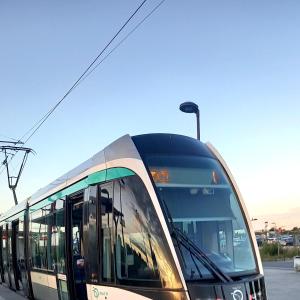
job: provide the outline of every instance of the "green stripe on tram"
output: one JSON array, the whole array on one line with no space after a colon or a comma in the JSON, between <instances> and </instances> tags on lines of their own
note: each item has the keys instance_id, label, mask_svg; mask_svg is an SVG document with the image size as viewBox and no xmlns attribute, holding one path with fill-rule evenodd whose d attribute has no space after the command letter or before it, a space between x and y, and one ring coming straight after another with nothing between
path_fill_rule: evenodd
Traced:
<instances>
[{"instance_id":1,"label":"green stripe on tram","mask_svg":"<svg viewBox=\"0 0 300 300\"><path fill-rule=\"evenodd\" d=\"M103 171L99 171L88 176L85 180L88 185L91 185L96 184L102 182L104 182L106 179L107 170L101 170Z\"/></svg>"},{"instance_id":2,"label":"green stripe on tram","mask_svg":"<svg viewBox=\"0 0 300 300\"><path fill-rule=\"evenodd\" d=\"M112 169L107 169L107 173L106 180L107 181L119 178L135 175L136 174L132 171L126 168L110 168Z\"/></svg>"},{"instance_id":3,"label":"green stripe on tram","mask_svg":"<svg viewBox=\"0 0 300 300\"><path fill-rule=\"evenodd\" d=\"M65 197L76 192L84 189L91 185L97 184L103 182L108 181L119 178L135 175L134 172L126 168L112 168L100 171L99 171L89 175L88 177L62 190L56 193L36 204L29 208L30 212L33 212L47 205L52 203L57 200Z\"/></svg>"}]
</instances>

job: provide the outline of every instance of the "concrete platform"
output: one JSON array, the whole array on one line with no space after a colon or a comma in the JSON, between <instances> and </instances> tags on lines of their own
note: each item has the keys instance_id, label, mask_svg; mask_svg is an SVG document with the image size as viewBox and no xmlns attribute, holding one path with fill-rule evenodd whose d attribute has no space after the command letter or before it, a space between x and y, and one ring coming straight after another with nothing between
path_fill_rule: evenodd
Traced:
<instances>
[{"instance_id":1,"label":"concrete platform","mask_svg":"<svg viewBox=\"0 0 300 300\"><path fill-rule=\"evenodd\" d=\"M5 287L1 284L0 285L0 300L22 300L26 299L13 291Z\"/></svg>"},{"instance_id":2,"label":"concrete platform","mask_svg":"<svg viewBox=\"0 0 300 300\"><path fill-rule=\"evenodd\" d=\"M264 267L265 276L267 293L268 297L268 300L279 300L296 299L300 299L300 272L295 272L292 268L288 268L280 267L282 268L270 267Z\"/></svg>"}]
</instances>

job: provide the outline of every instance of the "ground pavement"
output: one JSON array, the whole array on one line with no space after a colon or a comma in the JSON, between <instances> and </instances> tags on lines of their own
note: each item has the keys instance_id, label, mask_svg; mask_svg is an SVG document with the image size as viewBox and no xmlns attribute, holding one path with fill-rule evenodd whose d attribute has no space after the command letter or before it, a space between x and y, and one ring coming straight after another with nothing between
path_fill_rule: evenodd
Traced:
<instances>
[{"instance_id":1,"label":"ground pavement","mask_svg":"<svg viewBox=\"0 0 300 300\"><path fill-rule=\"evenodd\" d=\"M300 300L300 272L296 272L293 268L293 261L289 261L267 262L263 263L265 275L267 292L268 296L268 300Z\"/></svg>"}]
</instances>

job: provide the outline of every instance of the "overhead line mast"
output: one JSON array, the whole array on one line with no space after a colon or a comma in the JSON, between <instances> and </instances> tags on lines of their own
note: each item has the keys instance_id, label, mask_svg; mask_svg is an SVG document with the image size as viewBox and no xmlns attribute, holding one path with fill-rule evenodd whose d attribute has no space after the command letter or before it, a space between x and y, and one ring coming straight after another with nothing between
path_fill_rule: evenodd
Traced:
<instances>
[{"instance_id":1,"label":"overhead line mast","mask_svg":"<svg viewBox=\"0 0 300 300\"><path fill-rule=\"evenodd\" d=\"M5 158L2 164L6 167L8 184L9 188L12 190L15 204L16 206L18 203L16 192L16 189L27 160L29 152L30 153L34 153L34 151L30 148L23 147L19 146L3 145L5 146L0 146L0 150L4 153ZM8 163L9 156L13 156L20 151L24 152L24 155L18 172L16 176L13 176L11 171L9 167L9 161ZM7 143L11 143L16 144L21 143L23 142L5 142Z\"/></svg>"}]
</instances>

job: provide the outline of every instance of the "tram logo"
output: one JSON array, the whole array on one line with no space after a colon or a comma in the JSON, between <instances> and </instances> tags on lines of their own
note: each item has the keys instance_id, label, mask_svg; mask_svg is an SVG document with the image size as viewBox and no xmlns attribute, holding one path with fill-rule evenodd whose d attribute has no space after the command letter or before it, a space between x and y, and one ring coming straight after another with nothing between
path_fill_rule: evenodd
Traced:
<instances>
[{"instance_id":1,"label":"tram logo","mask_svg":"<svg viewBox=\"0 0 300 300\"><path fill-rule=\"evenodd\" d=\"M232 298L235 300L243 300L243 292L241 290L237 289L235 290L230 294L232 294Z\"/></svg>"},{"instance_id":2,"label":"tram logo","mask_svg":"<svg viewBox=\"0 0 300 300\"><path fill-rule=\"evenodd\" d=\"M93 291L95 299L96 298L100 297L99 296L99 292L97 288L93 287L92 291Z\"/></svg>"}]
</instances>

